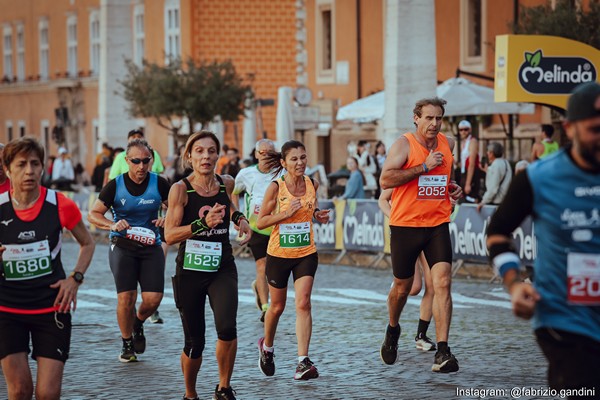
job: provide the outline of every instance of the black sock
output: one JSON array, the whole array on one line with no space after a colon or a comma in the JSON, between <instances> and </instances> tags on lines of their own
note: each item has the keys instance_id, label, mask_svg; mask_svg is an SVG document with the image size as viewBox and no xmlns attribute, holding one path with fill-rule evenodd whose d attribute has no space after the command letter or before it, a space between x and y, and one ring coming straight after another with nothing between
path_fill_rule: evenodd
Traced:
<instances>
[{"instance_id":1,"label":"black sock","mask_svg":"<svg viewBox=\"0 0 600 400\"><path fill-rule=\"evenodd\" d=\"M438 342L437 347L438 351L443 352L441 351L446 351L448 348L448 343L446 342Z\"/></svg>"},{"instance_id":2,"label":"black sock","mask_svg":"<svg viewBox=\"0 0 600 400\"><path fill-rule=\"evenodd\" d=\"M387 328L387 332L395 336L399 335L401 330L400 325L395 326L397 327L392 327L388 324Z\"/></svg>"},{"instance_id":3,"label":"black sock","mask_svg":"<svg viewBox=\"0 0 600 400\"><path fill-rule=\"evenodd\" d=\"M136 315L134 323L134 330L136 330L140 328L143 325L144 321L140 320Z\"/></svg>"},{"instance_id":4,"label":"black sock","mask_svg":"<svg viewBox=\"0 0 600 400\"><path fill-rule=\"evenodd\" d=\"M425 321L421 319L419 319L417 335L421 334L426 337L426 333L430 324L430 321Z\"/></svg>"}]
</instances>

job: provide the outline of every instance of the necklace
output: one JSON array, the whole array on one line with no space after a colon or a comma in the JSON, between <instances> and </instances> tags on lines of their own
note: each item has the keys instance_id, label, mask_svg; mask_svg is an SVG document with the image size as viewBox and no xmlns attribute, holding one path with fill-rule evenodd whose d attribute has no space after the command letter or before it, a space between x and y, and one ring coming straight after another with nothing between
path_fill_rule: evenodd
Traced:
<instances>
[{"instance_id":1,"label":"necklace","mask_svg":"<svg viewBox=\"0 0 600 400\"><path fill-rule=\"evenodd\" d=\"M209 185L205 187L201 185L200 185L199 181L197 184L196 182L196 187L197 186L204 190L207 195L212 189L213 184L214 180L214 179L215 178L211 179L211 180Z\"/></svg>"},{"instance_id":2,"label":"necklace","mask_svg":"<svg viewBox=\"0 0 600 400\"><path fill-rule=\"evenodd\" d=\"M38 193L37 197L33 200L29 202L22 204L25 205L34 204L39 198L41 194L42 193ZM18 206L22 205L21 204L16 198L11 196L11 200Z\"/></svg>"}]
</instances>

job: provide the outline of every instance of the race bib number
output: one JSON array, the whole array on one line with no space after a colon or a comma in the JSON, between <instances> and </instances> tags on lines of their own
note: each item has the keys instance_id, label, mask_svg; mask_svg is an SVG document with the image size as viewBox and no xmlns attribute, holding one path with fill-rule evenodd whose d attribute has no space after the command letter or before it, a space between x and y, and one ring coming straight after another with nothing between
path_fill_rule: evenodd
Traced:
<instances>
[{"instance_id":1,"label":"race bib number","mask_svg":"<svg viewBox=\"0 0 600 400\"><path fill-rule=\"evenodd\" d=\"M418 190L417 199L424 200L438 200L446 198L448 181L448 175L420 175L418 181Z\"/></svg>"},{"instance_id":2,"label":"race bib number","mask_svg":"<svg viewBox=\"0 0 600 400\"><path fill-rule=\"evenodd\" d=\"M308 247L310 244L310 222L303 222L301 223L297 223L281 224L279 233L280 239L280 247L285 248L297 248Z\"/></svg>"},{"instance_id":3,"label":"race bib number","mask_svg":"<svg viewBox=\"0 0 600 400\"><path fill-rule=\"evenodd\" d=\"M600 305L600 254L569 253L567 257L567 278L568 290L567 299L570 304L583 305Z\"/></svg>"},{"instance_id":4,"label":"race bib number","mask_svg":"<svg viewBox=\"0 0 600 400\"><path fill-rule=\"evenodd\" d=\"M52 273L50 250L49 244L47 240L24 244L5 244L6 249L2 255L2 259L5 279L8 281L27 280L47 275Z\"/></svg>"},{"instance_id":5,"label":"race bib number","mask_svg":"<svg viewBox=\"0 0 600 400\"><path fill-rule=\"evenodd\" d=\"M184 261L183 268L187 270L191 270L209 272L214 272L218 270L221 264L222 252L222 243L218 242L210 242L188 239L186 242L186 247L184 255Z\"/></svg>"},{"instance_id":6,"label":"race bib number","mask_svg":"<svg viewBox=\"0 0 600 400\"><path fill-rule=\"evenodd\" d=\"M126 238L130 239L145 245L154 245L156 241L156 236L154 232L150 229L142 227L132 227L126 231Z\"/></svg>"}]
</instances>

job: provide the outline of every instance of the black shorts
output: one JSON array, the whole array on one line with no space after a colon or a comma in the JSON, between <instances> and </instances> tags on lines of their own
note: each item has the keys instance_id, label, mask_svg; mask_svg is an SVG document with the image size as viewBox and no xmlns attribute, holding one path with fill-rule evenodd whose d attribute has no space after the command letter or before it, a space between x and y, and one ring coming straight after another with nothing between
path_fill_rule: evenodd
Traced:
<instances>
[{"instance_id":1,"label":"black shorts","mask_svg":"<svg viewBox=\"0 0 600 400\"><path fill-rule=\"evenodd\" d=\"M595 387L595 396L581 398L600 398L600 342L596 341L591 338L577 334L550 328L540 328L535 331L537 341L549 363L548 372L548 385L555 390L585 388L590 389Z\"/></svg>"},{"instance_id":2,"label":"black shorts","mask_svg":"<svg viewBox=\"0 0 600 400\"><path fill-rule=\"evenodd\" d=\"M28 354L30 350L29 344L31 339L33 349L32 358L43 357L65 362L69 356L71 333L71 313L49 313L33 315L25 315L0 312L0 359L12 354L24 352Z\"/></svg>"},{"instance_id":3,"label":"black shorts","mask_svg":"<svg viewBox=\"0 0 600 400\"><path fill-rule=\"evenodd\" d=\"M258 260L267 257L267 249L270 237L269 235L265 235L255 232L253 232L251 237L247 244L251 251L255 260Z\"/></svg>"},{"instance_id":4,"label":"black shorts","mask_svg":"<svg viewBox=\"0 0 600 400\"><path fill-rule=\"evenodd\" d=\"M237 339L236 320L238 305L238 276L235 262L228 264L222 264L217 272L184 271L173 277L174 294L176 306L180 312L185 339L185 346L184 351L191 359L201 356L205 343L205 309L206 297L208 297L210 306L213 311L216 330L218 338L225 341ZM188 353L190 349L195 350L193 355Z\"/></svg>"},{"instance_id":5,"label":"black shorts","mask_svg":"<svg viewBox=\"0 0 600 400\"><path fill-rule=\"evenodd\" d=\"M164 282L165 260L164 253L161 246L149 246L137 249L126 249L111 243L109 250L109 264L114 277L117 293L136 290L139 282L140 286L142 292L164 292Z\"/></svg>"},{"instance_id":6,"label":"black shorts","mask_svg":"<svg viewBox=\"0 0 600 400\"><path fill-rule=\"evenodd\" d=\"M316 252L306 256L298 258L285 258L267 255L266 260L266 276L269 285L279 289L287 288L287 286L290 274L292 273L294 282L298 279L304 276L315 276L318 266L318 253Z\"/></svg>"},{"instance_id":7,"label":"black shorts","mask_svg":"<svg viewBox=\"0 0 600 400\"><path fill-rule=\"evenodd\" d=\"M407 279L414 275L416 260L422 251L431 269L436 263L443 262L452 263L452 248L448 222L434 227L406 227L390 226L391 236L391 254L393 273L396 278L401 279Z\"/></svg>"}]
</instances>

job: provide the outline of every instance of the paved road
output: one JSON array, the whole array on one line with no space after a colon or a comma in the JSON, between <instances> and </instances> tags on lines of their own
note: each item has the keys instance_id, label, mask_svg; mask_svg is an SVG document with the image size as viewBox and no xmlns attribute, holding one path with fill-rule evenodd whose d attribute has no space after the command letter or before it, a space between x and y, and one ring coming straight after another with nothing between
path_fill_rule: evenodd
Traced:
<instances>
[{"instance_id":1,"label":"paved road","mask_svg":"<svg viewBox=\"0 0 600 400\"><path fill-rule=\"evenodd\" d=\"M511 314L507 296L499 285L467 280L456 280L453 285L454 313L449 344L460 362L460 372L448 375L431 373L433 353L415 350L413 342L418 320L419 298L410 298L401 321L403 331L400 342L400 361L392 366L385 366L378 356L387 320L386 293L391 281L391 272L340 266L322 265L318 270L313 297L313 316L314 324L310 356L320 370L320 379L307 382L294 382L293 377L296 361L293 290L286 311L281 319L275 343L277 370L274 377L266 378L258 371L256 342L263 332L250 286L254 273L254 263L249 259L239 259L238 353L232 383L239 399L424 399L477 398L477 396L457 396L457 389L510 389L514 387L543 387L545 380L545 362L535 343L528 323L515 319ZM122 364L117 360L121 343L115 315L116 296L107 258L108 246L99 244L79 295L79 305L75 315L70 359L66 364L63 391L63 399L180 399L185 391L179 361L183 338L179 317L173 303L172 291L168 283L160 311L165 320L164 326L146 323L147 349L138 363ZM207 309L207 343L197 387L201 399L210 399L218 380L214 349L216 338L211 312ZM77 252L76 244L67 241L63 250L63 261L67 270L72 268ZM175 251L168 256L166 276L173 274ZM0 399L7 398L5 381L0 381ZM511 398L508 393L497 398Z\"/></svg>"}]
</instances>

